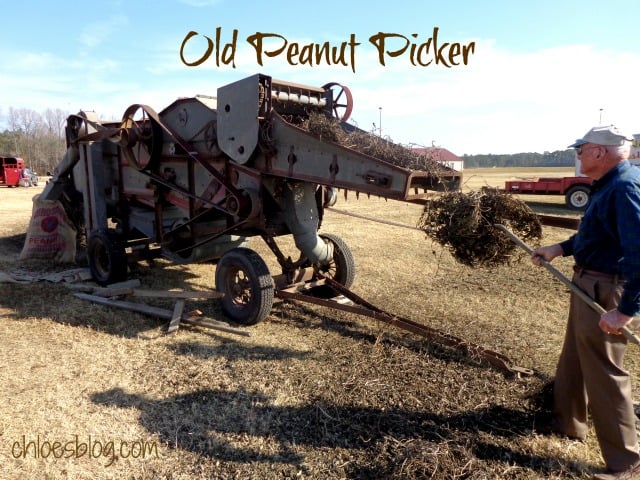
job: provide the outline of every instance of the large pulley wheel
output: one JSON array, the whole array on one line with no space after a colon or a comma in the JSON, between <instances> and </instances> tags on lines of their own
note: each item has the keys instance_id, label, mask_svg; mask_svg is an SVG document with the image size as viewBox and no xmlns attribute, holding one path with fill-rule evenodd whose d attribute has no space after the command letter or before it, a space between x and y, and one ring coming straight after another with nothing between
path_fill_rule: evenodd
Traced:
<instances>
[{"instance_id":1,"label":"large pulley wheel","mask_svg":"<svg viewBox=\"0 0 640 480\"><path fill-rule=\"evenodd\" d=\"M355 261L352 252L343 239L335 235L334 234L318 234L325 243L331 243L333 246L333 255L331 260L327 263L318 263L313 266L325 275L348 289L353 285L356 273Z\"/></svg>"},{"instance_id":2,"label":"large pulley wheel","mask_svg":"<svg viewBox=\"0 0 640 480\"><path fill-rule=\"evenodd\" d=\"M103 229L91 233L88 240L87 249L88 260L90 271L95 281L102 286L107 285L125 280L127 275L127 258L125 249L123 245L119 240L117 234L112 229Z\"/></svg>"},{"instance_id":3,"label":"large pulley wheel","mask_svg":"<svg viewBox=\"0 0 640 480\"><path fill-rule=\"evenodd\" d=\"M353 98L351 92L348 87L335 82L330 82L323 86L324 90L332 90L332 98L330 106L332 115L341 122L345 122L349 119L353 109Z\"/></svg>"},{"instance_id":4,"label":"large pulley wheel","mask_svg":"<svg viewBox=\"0 0 640 480\"><path fill-rule=\"evenodd\" d=\"M139 170L144 170L149 168L161 157L162 141L162 128L156 120L157 116L153 110L149 107L144 105L133 105L126 110L121 124L120 133L120 144L122 147L123 153L131 166Z\"/></svg>"},{"instance_id":5,"label":"large pulley wheel","mask_svg":"<svg viewBox=\"0 0 640 480\"><path fill-rule=\"evenodd\" d=\"M263 259L251 249L241 247L230 250L222 256L218 262L215 275L216 289L225 295L220 299L223 311L229 318L238 323L246 325L253 325L265 319L269 314L273 305L275 293L274 283L268 268Z\"/></svg>"}]
</instances>

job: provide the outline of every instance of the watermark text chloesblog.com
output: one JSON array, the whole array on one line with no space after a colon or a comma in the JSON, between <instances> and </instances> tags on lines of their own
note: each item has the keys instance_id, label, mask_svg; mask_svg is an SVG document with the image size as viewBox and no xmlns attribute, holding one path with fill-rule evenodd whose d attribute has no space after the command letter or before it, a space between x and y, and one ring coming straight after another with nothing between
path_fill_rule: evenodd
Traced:
<instances>
[{"instance_id":1,"label":"watermark text chloesblog.com","mask_svg":"<svg viewBox=\"0 0 640 480\"><path fill-rule=\"evenodd\" d=\"M32 439L24 435L18 440L14 441L11 445L11 456L16 459L50 459L73 458L106 459L106 466L110 466L119 458L145 459L150 457L159 458L157 443L141 440L130 441L120 440L107 440L94 438L90 435L86 436L75 435L69 439L61 440L51 440L43 439L39 435Z\"/></svg>"}]
</instances>

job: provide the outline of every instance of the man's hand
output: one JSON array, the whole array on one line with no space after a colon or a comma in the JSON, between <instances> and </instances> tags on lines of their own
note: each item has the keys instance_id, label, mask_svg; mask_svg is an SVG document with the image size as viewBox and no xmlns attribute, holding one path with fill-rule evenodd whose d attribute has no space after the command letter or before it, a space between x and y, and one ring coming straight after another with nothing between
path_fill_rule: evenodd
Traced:
<instances>
[{"instance_id":1,"label":"man's hand","mask_svg":"<svg viewBox=\"0 0 640 480\"><path fill-rule=\"evenodd\" d=\"M555 258L564 254L563 250L560 244L554 244L549 246L539 247L532 251L531 256L532 263L537 266L541 266L543 260L550 262Z\"/></svg>"},{"instance_id":2,"label":"man's hand","mask_svg":"<svg viewBox=\"0 0 640 480\"><path fill-rule=\"evenodd\" d=\"M621 328L629 324L633 320L633 316L628 316L623 314L616 309L607 312L601 315L599 322L599 326L602 331L608 334L622 335Z\"/></svg>"}]
</instances>

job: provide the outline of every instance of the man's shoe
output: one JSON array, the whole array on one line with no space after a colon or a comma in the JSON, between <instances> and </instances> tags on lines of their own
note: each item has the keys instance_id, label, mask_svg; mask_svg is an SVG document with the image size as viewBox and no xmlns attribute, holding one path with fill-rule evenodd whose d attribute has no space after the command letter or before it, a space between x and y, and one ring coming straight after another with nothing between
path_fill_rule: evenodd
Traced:
<instances>
[{"instance_id":1,"label":"man's shoe","mask_svg":"<svg viewBox=\"0 0 640 480\"><path fill-rule=\"evenodd\" d=\"M594 480L640 480L640 461L633 466L626 470L617 472L612 471L608 470L603 473L596 474L591 478Z\"/></svg>"}]
</instances>

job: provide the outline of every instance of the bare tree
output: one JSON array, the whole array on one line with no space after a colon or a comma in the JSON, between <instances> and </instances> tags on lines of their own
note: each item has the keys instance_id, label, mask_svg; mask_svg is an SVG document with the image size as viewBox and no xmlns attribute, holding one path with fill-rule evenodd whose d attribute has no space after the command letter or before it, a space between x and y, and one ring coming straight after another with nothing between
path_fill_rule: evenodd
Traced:
<instances>
[{"instance_id":1,"label":"bare tree","mask_svg":"<svg viewBox=\"0 0 640 480\"><path fill-rule=\"evenodd\" d=\"M5 132L5 146L7 143L6 138L11 138L13 142L12 148L13 154L23 157L29 166L37 171L41 170L52 171L63 155L66 147L64 137L64 129L65 121L68 115L60 109L48 109L42 114L25 108L17 109L10 107L7 117L10 132Z\"/></svg>"},{"instance_id":2,"label":"bare tree","mask_svg":"<svg viewBox=\"0 0 640 480\"><path fill-rule=\"evenodd\" d=\"M44 118L47 125L48 133L58 138L62 139L64 135L64 126L66 122L68 115L60 109L47 109L44 113Z\"/></svg>"},{"instance_id":3,"label":"bare tree","mask_svg":"<svg viewBox=\"0 0 640 480\"><path fill-rule=\"evenodd\" d=\"M49 171L53 170L64 154L66 148L64 130L68 114L60 109L47 109L44 113L44 117L47 127L46 137L43 139L46 146L46 153L44 159L45 163L44 168Z\"/></svg>"},{"instance_id":4,"label":"bare tree","mask_svg":"<svg viewBox=\"0 0 640 480\"><path fill-rule=\"evenodd\" d=\"M37 137L43 126L42 117L40 114L32 110L23 108L17 110L10 106L9 111L9 123L14 133L18 133L16 140L18 152L23 152L21 154L32 168L38 169L38 159L36 158L37 142Z\"/></svg>"}]
</instances>

